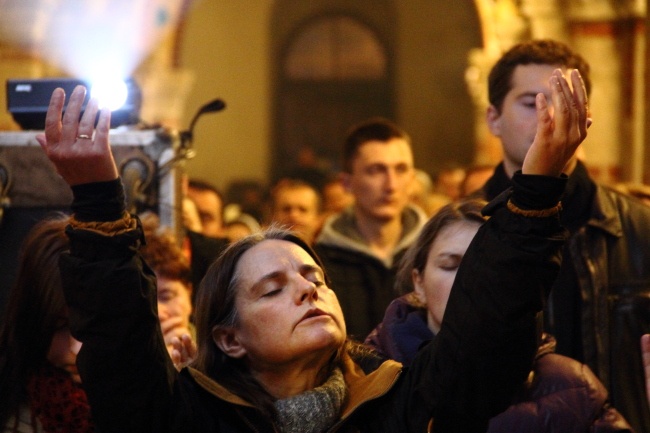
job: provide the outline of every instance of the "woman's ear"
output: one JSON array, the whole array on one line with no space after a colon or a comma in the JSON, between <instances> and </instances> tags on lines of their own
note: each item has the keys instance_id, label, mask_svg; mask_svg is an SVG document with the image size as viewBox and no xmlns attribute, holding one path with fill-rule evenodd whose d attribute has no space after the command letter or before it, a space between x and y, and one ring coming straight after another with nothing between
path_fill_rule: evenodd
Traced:
<instances>
[{"instance_id":1,"label":"woman's ear","mask_svg":"<svg viewBox=\"0 0 650 433\"><path fill-rule=\"evenodd\" d=\"M411 273L415 296L422 305L426 306L426 299L424 287L422 285L422 279L423 277L417 269L413 269Z\"/></svg>"},{"instance_id":2,"label":"woman's ear","mask_svg":"<svg viewBox=\"0 0 650 433\"><path fill-rule=\"evenodd\" d=\"M212 332L212 336L213 340L219 349L228 356L237 359L241 358L247 353L245 348L238 339L236 329L232 327L215 327Z\"/></svg>"}]
</instances>

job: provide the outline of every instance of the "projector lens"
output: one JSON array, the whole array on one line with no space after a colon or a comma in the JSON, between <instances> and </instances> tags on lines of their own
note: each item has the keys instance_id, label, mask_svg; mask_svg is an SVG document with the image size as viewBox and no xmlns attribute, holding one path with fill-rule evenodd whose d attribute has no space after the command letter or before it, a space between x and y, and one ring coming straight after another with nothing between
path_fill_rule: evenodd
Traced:
<instances>
[{"instance_id":1,"label":"projector lens","mask_svg":"<svg viewBox=\"0 0 650 433\"><path fill-rule=\"evenodd\" d=\"M125 104L128 94L127 86L125 82L120 80L110 80L106 81L102 81L94 83L91 90L91 97L96 98L98 101L100 108L107 107L112 111L117 110Z\"/></svg>"}]
</instances>

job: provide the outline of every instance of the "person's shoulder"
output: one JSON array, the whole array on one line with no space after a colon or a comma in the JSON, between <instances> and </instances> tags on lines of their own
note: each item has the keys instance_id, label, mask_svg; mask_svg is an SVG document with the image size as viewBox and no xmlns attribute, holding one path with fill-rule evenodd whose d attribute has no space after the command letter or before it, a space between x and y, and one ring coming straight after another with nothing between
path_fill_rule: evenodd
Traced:
<instances>
[{"instance_id":1,"label":"person's shoulder","mask_svg":"<svg viewBox=\"0 0 650 433\"><path fill-rule=\"evenodd\" d=\"M606 218L618 215L623 224L626 220L650 222L650 206L638 198L624 193L610 186L598 184L596 190L596 205L598 209Z\"/></svg>"},{"instance_id":2,"label":"person's shoulder","mask_svg":"<svg viewBox=\"0 0 650 433\"><path fill-rule=\"evenodd\" d=\"M229 239L225 238L220 238L210 237L197 232L187 230L186 233L189 239L192 251L195 253L212 257L218 256L230 243Z\"/></svg>"},{"instance_id":3,"label":"person's shoulder","mask_svg":"<svg viewBox=\"0 0 650 433\"><path fill-rule=\"evenodd\" d=\"M360 248L355 248L354 246L343 243L317 243L313 247L318 256L332 267L332 263L337 263L346 268L352 271L356 270L355 267L377 260Z\"/></svg>"},{"instance_id":4,"label":"person's shoulder","mask_svg":"<svg viewBox=\"0 0 650 433\"><path fill-rule=\"evenodd\" d=\"M588 366L572 358L562 355L554 353L549 353L538 358L535 363L534 370L534 384L535 392L538 396L542 395L553 394L560 391L571 392L577 392L580 390L594 396L597 396L603 400L607 399L607 391L605 387Z\"/></svg>"},{"instance_id":5,"label":"person's shoulder","mask_svg":"<svg viewBox=\"0 0 650 433\"><path fill-rule=\"evenodd\" d=\"M333 258L352 259L363 253L367 254L367 248L363 243L359 237L360 236L356 231L352 217L349 211L344 211L337 214L333 215L327 220L314 244L314 248L317 254Z\"/></svg>"}]
</instances>

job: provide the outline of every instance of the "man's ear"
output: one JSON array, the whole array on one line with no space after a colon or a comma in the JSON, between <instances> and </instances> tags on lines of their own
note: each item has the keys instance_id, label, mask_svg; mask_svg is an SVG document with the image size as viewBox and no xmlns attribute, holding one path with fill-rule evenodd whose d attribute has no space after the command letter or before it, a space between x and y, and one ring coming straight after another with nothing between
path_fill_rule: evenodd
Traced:
<instances>
[{"instance_id":1,"label":"man's ear","mask_svg":"<svg viewBox=\"0 0 650 433\"><path fill-rule=\"evenodd\" d=\"M232 327L215 327L212 332L212 336L213 340L219 349L228 356L237 359L241 358L247 353L245 348L238 339L236 329Z\"/></svg>"},{"instance_id":2,"label":"man's ear","mask_svg":"<svg viewBox=\"0 0 650 433\"><path fill-rule=\"evenodd\" d=\"M425 291L422 285L422 277L417 269L413 269L411 274L412 278L413 288L414 286L414 292L418 300L421 304L426 306L426 300Z\"/></svg>"},{"instance_id":3,"label":"man's ear","mask_svg":"<svg viewBox=\"0 0 650 433\"><path fill-rule=\"evenodd\" d=\"M487 108L486 115L486 121L489 129L491 133L495 136L500 137L501 133L501 127L500 123L501 118L501 114L497 108L493 105L491 105Z\"/></svg>"}]
</instances>

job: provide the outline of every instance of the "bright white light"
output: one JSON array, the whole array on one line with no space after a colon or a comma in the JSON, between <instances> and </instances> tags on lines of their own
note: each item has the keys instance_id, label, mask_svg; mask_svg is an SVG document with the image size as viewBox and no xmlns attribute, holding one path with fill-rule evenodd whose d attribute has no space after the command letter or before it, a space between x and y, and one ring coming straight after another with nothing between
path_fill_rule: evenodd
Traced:
<instances>
[{"instance_id":1,"label":"bright white light","mask_svg":"<svg viewBox=\"0 0 650 433\"><path fill-rule=\"evenodd\" d=\"M182 0L15 0L0 0L0 45L8 44L36 53L44 60L73 77L94 77L105 73L107 64L117 77L129 77L142 61L169 32L174 30L184 6L190 2Z\"/></svg>"},{"instance_id":2,"label":"bright white light","mask_svg":"<svg viewBox=\"0 0 650 433\"><path fill-rule=\"evenodd\" d=\"M96 81L92 84L91 93L91 97L97 98L98 102L100 108L104 107L108 107L111 111L115 111L124 105L127 99L128 93L128 89L126 83L121 80L113 79L115 80L108 80Z\"/></svg>"}]
</instances>

